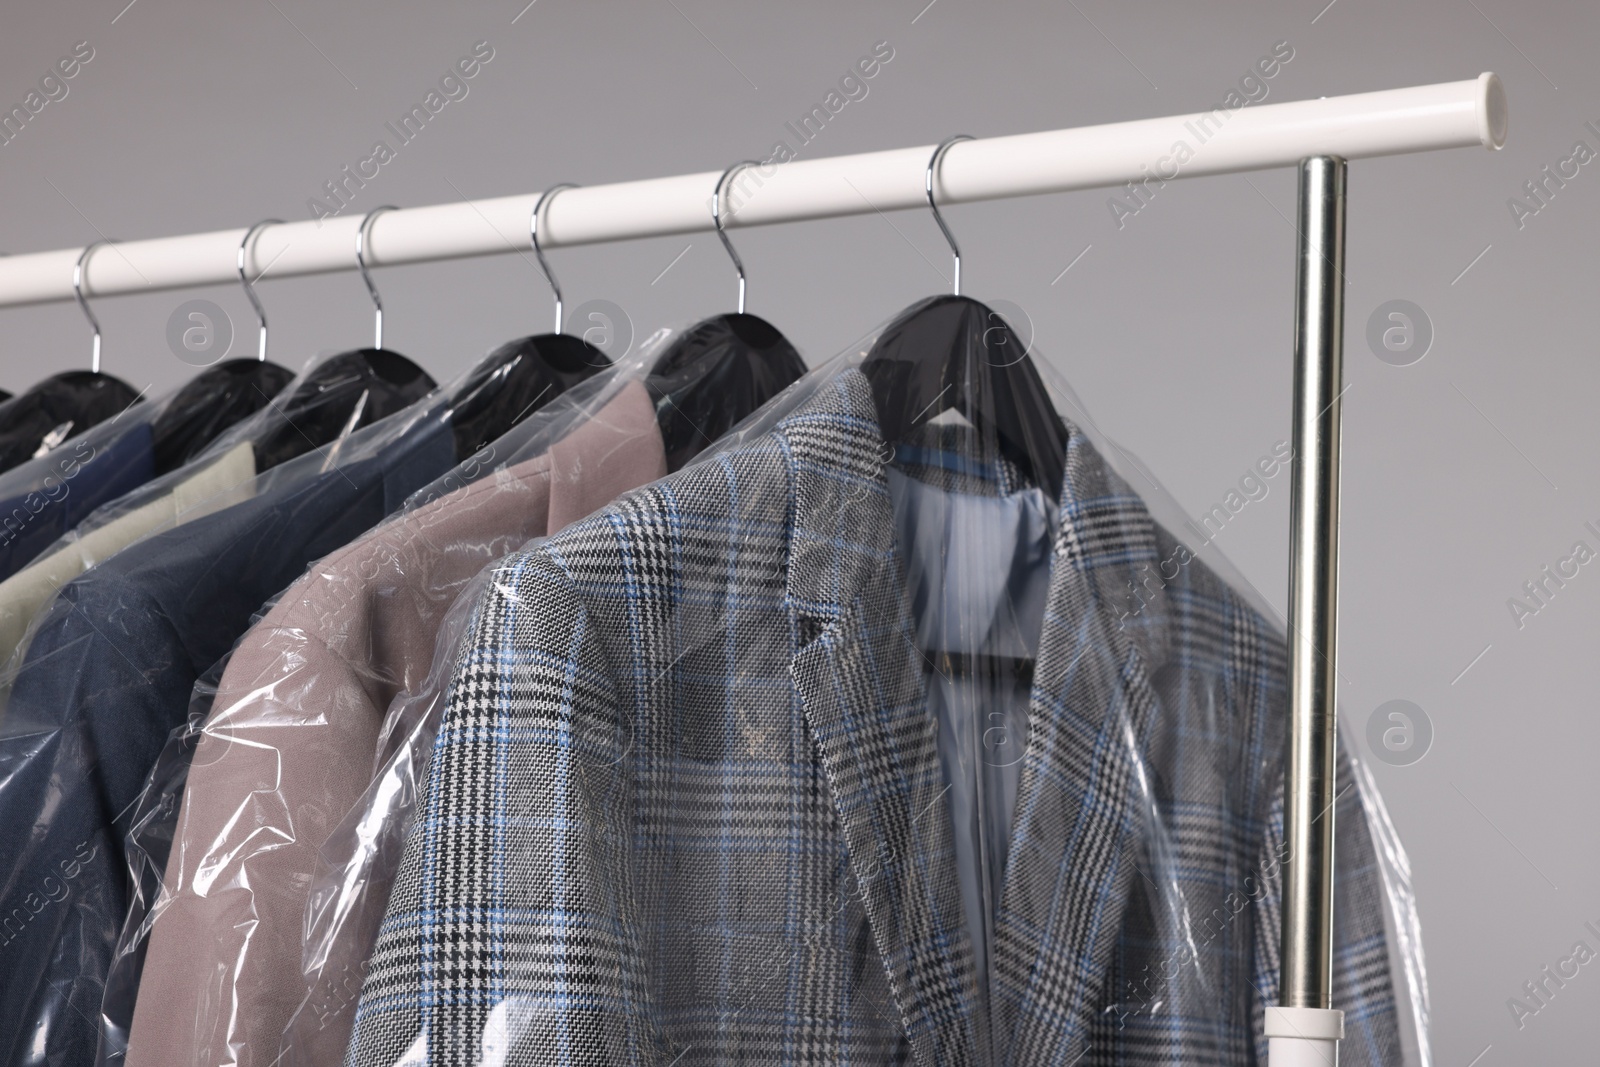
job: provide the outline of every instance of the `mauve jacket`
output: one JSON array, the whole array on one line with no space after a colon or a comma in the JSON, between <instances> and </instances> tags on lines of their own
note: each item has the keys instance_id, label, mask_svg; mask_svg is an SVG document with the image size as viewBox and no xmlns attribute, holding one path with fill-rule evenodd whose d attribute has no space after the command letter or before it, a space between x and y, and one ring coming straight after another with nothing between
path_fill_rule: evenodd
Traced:
<instances>
[{"instance_id":1,"label":"mauve jacket","mask_svg":"<svg viewBox=\"0 0 1600 1067\"><path fill-rule=\"evenodd\" d=\"M666 475L666 461L653 407L644 388L634 381L599 413L545 453L395 518L312 566L243 639L226 668L190 769L162 894L149 942L126 1057L126 1067L265 1067L276 1059L286 1025L308 990L301 970L303 917L320 847L372 780L385 713L396 694L417 689L429 672L439 625L460 590L482 569L525 543L596 511L623 492ZM355 1008L354 995L334 1029L347 1036Z\"/></svg>"}]
</instances>

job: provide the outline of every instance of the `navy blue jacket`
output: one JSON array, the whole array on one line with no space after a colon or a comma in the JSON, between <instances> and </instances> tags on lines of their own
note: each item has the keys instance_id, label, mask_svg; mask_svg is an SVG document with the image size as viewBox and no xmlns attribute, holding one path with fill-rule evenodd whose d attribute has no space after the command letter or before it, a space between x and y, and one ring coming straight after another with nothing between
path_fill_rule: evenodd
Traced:
<instances>
[{"instance_id":1,"label":"navy blue jacket","mask_svg":"<svg viewBox=\"0 0 1600 1067\"><path fill-rule=\"evenodd\" d=\"M92 1064L106 972L128 905L128 874L123 845L127 819L171 730L186 721L195 680L230 650L265 602L300 577L310 563L349 541L398 508L407 495L445 473L456 460L449 422L426 417L378 453L269 490L258 497L145 540L117 554L64 587L32 642L0 725L0 1064Z\"/></svg>"},{"instance_id":2,"label":"navy blue jacket","mask_svg":"<svg viewBox=\"0 0 1600 1067\"><path fill-rule=\"evenodd\" d=\"M137 423L105 443L82 440L66 443L33 465L40 469L31 484L0 502L0 581L11 576L44 552L48 547L99 507L150 481L155 475L152 427L148 422ZM21 474L27 467L7 474Z\"/></svg>"}]
</instances>

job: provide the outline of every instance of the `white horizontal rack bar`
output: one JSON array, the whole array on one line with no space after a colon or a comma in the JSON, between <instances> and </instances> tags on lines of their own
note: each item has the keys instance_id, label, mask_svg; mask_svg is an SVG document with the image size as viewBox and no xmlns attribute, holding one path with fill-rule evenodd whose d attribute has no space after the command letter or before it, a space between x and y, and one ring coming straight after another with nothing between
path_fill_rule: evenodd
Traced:
<instances>
[{"instance_id":1,"label":"white horizontal rack bar","mask_svg":"<svg viewBox=\"0 0 1600 1067\"><path fill-rule=\"evenodd\" d=\"M1506 94L1494 73L1472 79L1407 88L959 142L947 151L935 186L940 203L957 203L1120 185L1154 176L1167 179L1290 166L1311 155L1332 155L1349 159L1479 145L1497 149L1504 143L1507 119ZM932 145L747 168L731 182L723 221L731 228L925 207L924 176ZM720 170L570 189L546 203L540 242L547 248L711 230L710 201ZM536 193L391 211L375 219L368 238L368 265L397 265L525 250ZM94 297L236 282L237 251L244 228L125 242L95 250L85 270L85 290ZM347 215L268 226L254 242L249 269L270 279L354 269L354 238L367 205L352 204ZM82 248L0 257L0 307L71 300L73 269Z\"/></svg>"}]
</instances>

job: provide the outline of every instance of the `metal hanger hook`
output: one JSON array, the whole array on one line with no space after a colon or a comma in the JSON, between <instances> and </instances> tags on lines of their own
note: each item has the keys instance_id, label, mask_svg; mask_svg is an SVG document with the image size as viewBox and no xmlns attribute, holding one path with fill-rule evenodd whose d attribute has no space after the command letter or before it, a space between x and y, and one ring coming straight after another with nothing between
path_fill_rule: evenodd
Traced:
<instances>
[{"instance_id":1,"label":"metal hanger hook","mask_svg":"<svg viewBox=\"0 0 1600 1067\"><path fill-rule=\"evenodd\" d=\"M105 238L91 243L85 246L75 264L73 282L76 299L93 330L93 341L91 367L92 373L99 373L101 366L102 334L101 327L84 294L82 285L86 266L93 251L99 246L114 243L112 239Z\"/></svg>"},{"instance_id":2,"label":"metal hanger hook","mask_svg":"<svg viewBox=\"0 0 1600 1067\"><path fill-rule=\"evenodd\" d=\"M375 308L375 335L374 348L383 349L383 304L379 293L369 274L365 256L365 250L371 225L379 214L397 209L395 205L385 205L376 208L366 214L362 220L356 236L356 257L360 274L368 290Z\"/></svg>"},{"instance_id":3,"label":"metal hanger hook","mask_svg":"<svg viewBox=\"0 0 1600 1067\"><path fill-rule=\"evenodd\" d=\"M258 320L259 329L258 352L258 361L266 362L268 338L268 326L263 307L247 274L246 266L248 257L253 250L252 242L258 233L268 225L283 224L283 220L274 218L260 221L249 228L240 243L237 254L237 270L241 283Z\"/></svg>"},{"instance_id":4,"label":"metal hanger hook","mask_svg":"<svg viewBox=\"0 0 1600 1067\"><path fill-rule=\"evenodd\" d=\"M530 220L530 239L538 262L554 294L555 304L555 323L554 332L558 334L563 330L563 298L559 284L550 268L540 245L538 234L539 222L544 205L558 193L566 189L579 188L576 183L559 183L544 190L536 202Z\"/></svg>"},{"instance_id":5,"label":"metal hanger hook","mask_svg":"<svg viewBox=\"0 0 1600 1067\"><path fill-rule=\"evenodd\" d=\"M759 161L746 159L733 164L724 171L717 182L712 203L712 215L717 234L735 267L738 279L738 313L744 314L746 305L746 279L743 264L733 245L724 230L721 214L725 187L737 172L746 167L759 165Z\"/></svg>"},{"instance_id":6,"label":"metal hanger hook","mask_svg":"<svg viewBox=\"0 0 1600 1067\"><path fill-rule=\"evenodd\" d=\"M974 139L971 135L959 134L946 139L935 148L927 166L925 176L925 190L928 202L934 218L950 247L954 261L953 294L959 296L961 291L961 254L953 234L943 219L935 199L935 178L943 156L952 145L961 141Z\"/></svg>"}]
</instances>

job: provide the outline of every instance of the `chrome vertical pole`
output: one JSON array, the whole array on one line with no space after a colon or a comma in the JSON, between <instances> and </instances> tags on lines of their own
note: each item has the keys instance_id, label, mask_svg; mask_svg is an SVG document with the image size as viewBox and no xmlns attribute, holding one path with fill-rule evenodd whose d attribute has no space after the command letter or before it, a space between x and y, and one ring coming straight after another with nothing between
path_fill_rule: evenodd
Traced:
<instances>
[{"instance_id":1,"label":"chrome vertical pole","mask_svg":"<svg viewBox=\"0 0 1600 1067\"><path fill-rule=\"evenodd\" d=\"M1318 156L1302 160L1299 169L1297 296L1295 338L1289 613L1289 710L1285 770L1285 845L1280 1006L1268 1012L1267 1028L1273 1067L1335 1062L1343 1017L1331 1005L1336 713L1336 667L1340 429L1342 377L1346 161L1338 157Z\"/></svg>"}]
</instances>

